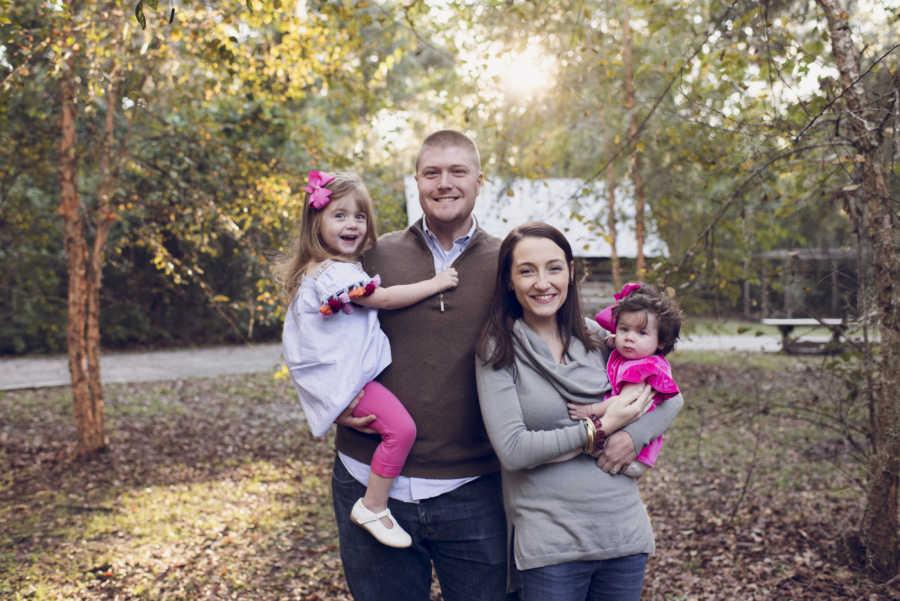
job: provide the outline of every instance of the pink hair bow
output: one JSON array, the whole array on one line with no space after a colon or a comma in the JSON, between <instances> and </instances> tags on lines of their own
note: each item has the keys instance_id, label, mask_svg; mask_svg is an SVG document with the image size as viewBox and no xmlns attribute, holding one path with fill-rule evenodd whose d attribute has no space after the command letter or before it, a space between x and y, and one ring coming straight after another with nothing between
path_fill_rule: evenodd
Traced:
<instances>
[{"instance_id":1,"label":"pink hair bow","mask_svg":"<svg viewBox=\"0 0 900 601\"><path fill-rule=\"evenodd\" d=\"M330 197L332 190L325 188L324 186L334 180L335 177L319 171L310 171L308 175L308 184L304 189L309 195L309 204L315 209L322 209L331 201Z\"/></svg>"},{"instance_id":2,"label":"pink hair bow","mask_svg":"<svg viewBox=\"0 0 900 601\"><path fill-rule=\"evenodd\" d=\"M615 304L604 309L595 316L596 321L607 331L614 332L616 328L616 320L614 319L612 310ZM641 289L641 284L637 283L630 283L625 285L619 293L615 293L614 297L616 304L636 290Z\"/></svg>"},{"instance_id":3,"label":"pink hair bow","mask_svg":"<svg viewBox=\"0 0 900 601\"><path fill-rule=\"evenodd\" d=\"M642 287L640 283L630 283L625 285L619 293L615 293L614 297L617 302L620 301L630 295L633 291L638 290Z\"/></svg>"}]
</instances>

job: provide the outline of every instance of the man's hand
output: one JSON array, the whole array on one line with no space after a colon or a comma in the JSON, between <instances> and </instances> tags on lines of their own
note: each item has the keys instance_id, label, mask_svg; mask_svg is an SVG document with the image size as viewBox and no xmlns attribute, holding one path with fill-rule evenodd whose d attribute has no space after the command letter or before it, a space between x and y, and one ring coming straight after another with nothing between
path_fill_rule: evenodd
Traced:
<instances>
[{"instance_id":1,"label":"man's hand","mask_svg":"<svg viewBox=\"0 0 900 601\"><path fill-rule=\"evenodd\" d=\"M623 472L630 462L636 458L637 454L635 450L633 441L629 433L623 430L619 430L607 438L606 444L604 449L598 457L597 462L598 467L607 473L615 475Z\"/></svg>"},{"instance_id":2,"label":"man's hand","mask_svg":"<svg viewBox=\"0 0 900 601\"><path fill-rule=\"evenodd\" d=\"M374 434L378 432L367 425L376 419L376 415L372 414L362 417L356 417L352 415L353 412L366 391L361 390L344 411L334 420L336 424L351 428L367 434Z\"/></svg>"}]
</instances>

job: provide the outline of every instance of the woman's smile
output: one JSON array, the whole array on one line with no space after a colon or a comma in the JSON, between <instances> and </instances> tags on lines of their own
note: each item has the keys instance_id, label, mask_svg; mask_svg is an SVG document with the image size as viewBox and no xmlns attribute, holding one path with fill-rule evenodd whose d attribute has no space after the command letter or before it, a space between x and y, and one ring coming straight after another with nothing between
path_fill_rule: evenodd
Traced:
<instances>
[{"instance_id":1,"label":"woman's smile","mask_svg":"<svg viewBox=\"0 0 900 601\"><path fill-rule=\"evenodd\" d=\"M525 237L516 246L512 254L510 285L522 307L523 319L528 323L533 324L544 321L554 321L557 312L566 300L572 275L571 266L567 263L565 252L549 238Z\"/></svg>"}]
</instances>

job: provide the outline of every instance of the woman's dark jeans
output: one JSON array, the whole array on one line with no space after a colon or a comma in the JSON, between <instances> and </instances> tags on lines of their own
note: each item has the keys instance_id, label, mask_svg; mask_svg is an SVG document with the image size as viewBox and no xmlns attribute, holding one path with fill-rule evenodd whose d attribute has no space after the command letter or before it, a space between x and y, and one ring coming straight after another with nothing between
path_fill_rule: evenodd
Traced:
<instances>
[{"instance_id":1,"label":"woman's dark jeans","mask_svg":"<svg viewBox=\"0 0 900 601\"><path fill-rule=\"evenodd\" d=\"M412 537L413 543L409 549L393 549L381 544L365 530L349 520L352 505L365 493L365 488L347 472L340 460L336 457L332 480L333 501L340 541L340 552L345 574L351 594L358 601L425 601L429 599L433 563L445 601L503 601L506 597L506 528L498 473L487 475L441 496L412 503L389 500L389 507L393 515Z\"/></svg>"},{"instance_id":2,"label":"woman's dark jeans","mask_svg":"<svg viewBox=\"0 0 900 601\"><path fill-rule=\"evenodd\" d=\"M612 559L589 561L576 561L527 570L519 572L520 590L521 601L640 601L644 575L648 558L648 554L636 554Z\"/></svg>"}]
</instances>

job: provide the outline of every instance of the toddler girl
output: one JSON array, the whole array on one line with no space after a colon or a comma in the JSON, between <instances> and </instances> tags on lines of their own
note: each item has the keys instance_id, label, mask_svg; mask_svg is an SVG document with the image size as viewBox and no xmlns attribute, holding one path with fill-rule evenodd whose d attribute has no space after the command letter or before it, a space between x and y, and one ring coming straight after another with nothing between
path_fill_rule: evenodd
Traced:
<instances>
[{"instance_id":1,"label":"toddler girl","mask_svg":"<svg viewBox=\"0 0 900 601\"><path fill-rule=\"evenodd\" d=\"M365 494L352 507L351 520L369 531L377 540L391 547L409 547L412 538L393 518L387 506L390 487L403 466L416 435L415 425L399 399L373 379L392 361L388 339L380 327L376 309L404 308L458 284L456 269L444 270L430 279L406 285L379 287L380 276L369 277L358 262L361 253L372 246L376 239L372 200L362 180L354 174L310 172L300 230L292 251L276 269L290 303L283 328L283 354L313 435L322 436L363 389L364 393L351 414L356 417L376 416L369 425L383 437L371 460L371 474Z\"/></svg>"},{"instance_id":2,"label":"toddler girl","mask_svg":"<svg viewBox=\"0 0 900 601\"><path fill-rule=\"evenodd\" d=\"M610 395L619 395L626 384L647 382L656 393L648 411L652 411L659 403L680 393L671 375L671 366L664 356L673 350L680 331L683 315L674 300L650 286L639 284L627 284L620 293L614 295L617 303L595 315L597 321L605 330L616 333L613 338L615 346L607 361L607 373L612 389ZM651 441L628 466L624 473L632 478L639 478L648 468L653 466L662 448L662 436ZM605 407L603 402L590 404L568 404L570 416L574 419L603 415Z\"/></svg>"}]
</instances>

